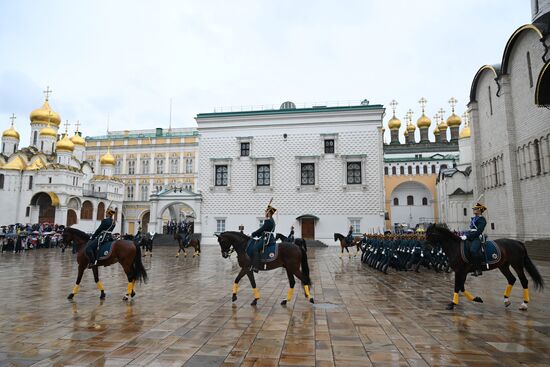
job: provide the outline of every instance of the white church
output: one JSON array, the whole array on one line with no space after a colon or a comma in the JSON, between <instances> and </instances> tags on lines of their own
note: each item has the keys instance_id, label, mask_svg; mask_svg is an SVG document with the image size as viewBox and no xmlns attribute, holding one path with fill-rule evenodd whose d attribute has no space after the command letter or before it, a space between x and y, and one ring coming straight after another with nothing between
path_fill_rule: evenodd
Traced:
<instances>
[{"instance_id":1,"label":"white church","mask_svg":"<svg viewBox=\"0 0 550 367\"><path fill-rule=\"evenodd\" d=\"M51 91L47 89L45 93L46 97L42 106L32 111L30 115L31 133L29 146L23 148L20 143L20 134L15 128L13 115L11 126L3 132L0 159L0 200L2 207L0 214L0 224L5 225L20 223L24 224L49 223L76 227L87 232L92 232L104 217L106 210L109 206L119 212L122 207L124 185L122 181L113 176L115 159L108 150L102 155L100 171L96 172L85 159L85 141L78 130L69 138L67 128L62 135L59 131L61 116L50 107L48 98ZM115 232L120 231L120 221L117 221Z\"/></svg>"}]
</instances>

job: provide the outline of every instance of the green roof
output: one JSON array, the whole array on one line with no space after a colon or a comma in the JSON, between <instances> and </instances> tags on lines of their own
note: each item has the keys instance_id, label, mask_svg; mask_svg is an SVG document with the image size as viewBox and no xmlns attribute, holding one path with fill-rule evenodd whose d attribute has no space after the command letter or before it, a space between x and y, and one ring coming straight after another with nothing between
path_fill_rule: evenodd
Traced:
<instances>
[{"instance_id":1,"label":"green roof","mask_svg":"<svg viewBox=\"0 0 550 367\"><path fill-rule=\"evenodd\" d=\"M189 137L198 136L199 134L197 130L190 132L169 132L171 133L164 132L159 136L156 132L146 133L124 134L111 135L95 136L86 136L85 139L87 141L110 140L136 139L151 138L159 138L182 137Z\"/></svg>"},{"instance_id":2,"label":"green roof","mask_svg":"<svg viewBox=\"0 0 550 367\"><path fill-rule=\"evenodd\" d=\"M458 157L457 156L448 154L449 155L441 156L421 157L399 158L384 158L384 162L387 163L413 162L434 161L444 161L442 160L451 161L457 161Z\"/></svg>"},{"instance_id":3,"label":"green roof","mask_svg":"<svg viewBox=\"0 0 550 367\"><path fill-rule=\"evenodd\" d=\"M266 115L283 114L308 113L319 112L336 112L343 111L366 110L384 109L383 105L377 104L375 105L365 105L343 106L328 107L324 106L316 106L308 108L282 109L271 109L251 111L220 112L206 113L199 113L196 118L210 118L232 116Z\"/></svg>"}]
</instances>

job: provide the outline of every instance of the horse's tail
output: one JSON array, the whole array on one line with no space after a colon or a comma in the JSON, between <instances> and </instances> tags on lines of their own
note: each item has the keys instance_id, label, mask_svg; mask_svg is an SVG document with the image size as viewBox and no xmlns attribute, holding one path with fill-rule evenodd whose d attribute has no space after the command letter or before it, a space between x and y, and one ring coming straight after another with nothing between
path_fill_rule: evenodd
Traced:
<instances>
[{"instance_id":1,"label":"horse's tail","mask_svg":"<svg viewBox=\"0 0 550 367\"><path fill-rule=\"evenodd\" d=\"M308 285L311 287L312 283L310 277L310 271L307 258L307 250L305 240L301 239L300 238L300 242L297 238L298 245L301 251L302 256L301 259L301 269L304 279L303 285Z\"/></svg>"},{"instance_id":2,"label":"horse's tail","mask_svg":"<svg viewBox=\"0 0 550 367\"><path fill-rule=\"evenodd\" d=\"M135 245L136 249L136 254L133 263L133 268L134 278L139 281L142 282L142 281L146 283L148 278L148 276L145 268L142 262L142 260L141 249L139 245Z\"/></svg>"},{"instance_id":3,"label":"horse's tail","mask_svg":"<svg viewBox=\"0 0 550 367\"><path fill-rule=\"evenodd\" d=\"M200 253L201 251L200 239L197 238L197 252Z\"/></svg>"},{"instance_id":4,"label":"horse's tail","mask_svg":"<svg viewBox=\"0 0 550 367\"><path fill-rule=\"evenodd\" d=\"M527 251L525 251L524 264L524 266L527 272L531 277L535 284L535 289L538 290L543 290L544 286L544 283L542 278L538 270L527 254ZM525 248L524 244L522 243L523 247Z\"/></svg>"}]
</instances>

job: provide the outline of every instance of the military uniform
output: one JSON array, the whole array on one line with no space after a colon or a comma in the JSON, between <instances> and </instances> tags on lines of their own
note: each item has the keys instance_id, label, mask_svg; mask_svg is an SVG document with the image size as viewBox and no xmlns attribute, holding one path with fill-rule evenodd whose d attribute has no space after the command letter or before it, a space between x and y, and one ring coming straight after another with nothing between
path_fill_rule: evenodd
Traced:
<instances>
[{"instance_id":1,"label":"military uniform","mask_svg":"<svg viewBox=\"0 0 550 367\"><path fill-rule=\"evenodd\" d=\"M96 256L99 243L98 243L100 235L105 231L109 232L114 228L115 224L114 219L110 216L108 216L101 221L100 226L96 230L90 239L86 247L85 252L87 256L90 260L90 264L95 265L97 264L97 260ZM114 211L109 209L107 212L108 215L112 215L115 213Z\"/></svg>"},{"instance_id":2,"label":"military uniform","mask_svg":"<svg viewBox=\"0 0 550 367\"><path fill-rule=\"evenodd\" d=\"M346 237L346 242L347 244L351 244L353 241L353 227L350 227L350 229L347 236Z\"/></svg>"},{"instance_id":3,"label":"military uniform","mask_svg":"<svg viewBox=\"0 0 550 367\"><path fill-rule=\"evenodd\" d=\"M290 233L287 238L288 240L288 242L294 242L294 227L291 227L291 229Z\"/></svg>"},{"instance_id":4,"label":"military uniform","mask_svg":"<svg viewBox=\"0 0 550 367\"><path fill-rule=\"evenodd\" d=\"M472 258L474 270L474 275L481 275L482 260L481 247L481 237L486 226L487 222L485 218L481 215L487 208L482 204L478 203L472 208L475 210L479 210L480 214L475 216L471 218L470 226L469 227L471 231L465 234L466 240L470 241L470 251Z\"/></svg>"},{"instance_id":5,"label":"military uniform","mask_svg":"<svg viewBox=\"0 0 550 367\"><path fill-rule=\"evenodd\" d=\"M253 247L253 254L252 259L251 270L258 272L260 263L260 253L264 246L265 236L266 233L271 233L275 231L275 222L271 216L276 212L276 209L269 204L265 212L266 212L266 218L264 221L262 226L251 234L252 237L259 237L259 240L253 240L251 244ZM271 235L268 237L271 239Z\"/></svg>"}]
</instances>

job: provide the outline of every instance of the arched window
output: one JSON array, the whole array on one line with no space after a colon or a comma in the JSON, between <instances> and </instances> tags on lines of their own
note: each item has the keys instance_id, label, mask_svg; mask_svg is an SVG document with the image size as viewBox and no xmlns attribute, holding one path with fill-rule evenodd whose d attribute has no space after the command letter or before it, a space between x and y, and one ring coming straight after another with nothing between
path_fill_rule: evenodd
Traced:
<instances>
[{"instance_id":1,"label":"arched window","mask_svg":"<svg viewBox=\"0 0 550 367\"><path fill-rule=\"evenodd\" d=\"M420 174L420 166L416 166L415 169L416 169L416 173L417 175Z\"/></svg>"},{"instance_id":2,"label":"arched window","mask_svg":"<svg viewBox=\"0 0 550 367\"><path fill-rule=\"evenodd\" d=\"M4 189L4 174L0 174L0 189Z\"/></svg>"},{"instance_id":3,"label":"arched window","mask_svg":"<svg viewBox=\"0 0 550 367\"><path fill-rule=\"evenodd\" d=\"M428 204L428 199L425 197L423 197L422 200L422 204L423 206L427 206Z\"/></svg>"},{"instance_id":4,"label":"arched window","mask_svg":"<svg viewBox=\"0 0 550 367\"><path fill-rule=\"evenodd\" d=\"M440 167L440 171L441 170L447 169L448 166L446 164L442 164Z\"/></svg>"},{"instance_id":5,"label":"arched window","mask_svg":"<svg viewBox=\"0 0 550 367\"><path fill-rule=\"evenodd\" d=\"M392 167L392 175L396 175L396 167L394 167L396 166Z\"/></svg>"},{"instance_id":6,"label":"arched window","mask_svg":"<svg viewBox=\"0 0 550 367\"><path fill-rule=\"evenodd\" d=\"M394 206L398 206L399 204L399 200L397 197L393 199L393 204Z\"/></svg>"},{"instance_id":7,"label":"arched window","mask_svg":"<svg viewBox=\"0 0 550 367\"><path fill-rule=\"evenodd\" d=\"M384 167L384 175L387 175L385 176L389 175L389 168L388 167Z\"/></svg>"},{"instance_id":8,"label":"arched window","mask_svg":"<svg viewBox=\"0 0 550 367\"><path fill-rule=\"evenodd\" d=\"M104 219L105 213L105 204L102 202L100 202L98 206L96 219L99 220L100 220Z\"/></svg>"},{"instance_id":9,"label":"arched window","mask_svg":"<svg viewBox=\"0 0 550 367\"><path fill-rule=\"evenodd\" d=\"M408 195L410 196L407 196L407 205L411 206L414 205L414 197L412 195Z\"/></svg>"},{"instance_id":10,"label":"arched window","mask_svg":"<svg viewBox=\"0 0 550 367\"><path fill-rule=\"evenodd\" d=\"M400 175L404 175L405 170L404 172L404 166L401 166L400 169Z\"/></svg>"},{"instance_id":11,"label":"arched window","mask_svg":"<svg viewBox=\"0 0 550 367\"><path fill-rule=\"evenodd\" d=\"M428 174L428 167L429 166L425 165L423 167L423 174Z\"/></svg>"},{"instance_id":12,"label":"arched window","mask_svg":"<svg viewBox=\"0 0 550 367\"><path fill-rule=\"evenodd\" d=\"M80 216L81 220L91 220L93 216L93 206L91 202L89 201L84 201L81 208L81 212Z\"/></svg>"},{"instance_id":13,"label":"arched window","mask_svg":"<svg viewBox=\"0 0 550 367\"><path fill-rule=\"evenodd\" d=\"M411 175L412 175L413 169L412 171L412 166L408 166L408 174Z\"/></svg>"},{"instance_id":14,"label":"arched window","mask_svg":"<svg viewBox=\"0 0 550 367\"><path fill-rule=\"evenodd\" d=\"M431 172L432 174L436 174L437 170L436 172L436 165L432 165L431 168Z\"/></svg>"}]
</instances>

